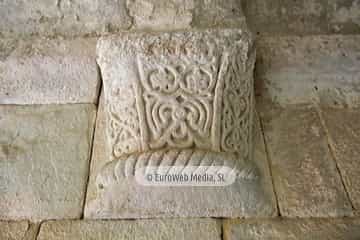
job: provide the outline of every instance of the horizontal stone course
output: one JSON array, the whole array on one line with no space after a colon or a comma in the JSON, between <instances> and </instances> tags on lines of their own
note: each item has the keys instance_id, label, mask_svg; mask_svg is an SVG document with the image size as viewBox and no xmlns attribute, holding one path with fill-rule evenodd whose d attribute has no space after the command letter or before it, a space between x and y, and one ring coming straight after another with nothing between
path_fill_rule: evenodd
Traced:
<instances>
[{"instance_id":1,"label":"horizontal stone course","mask_svg":"<svg viewBox=\"0 0 360 240\"><path fill-rule=\"evenodd\" d=\"M101 34L112 31L122 29L128 29L131 25L131 19L128 15L125 3L125 0L119 0L115 1L111 0L92 1L80 0L5 0L0 2L0 14L2 17L0 24L0 35L7 37L20 37L34 35L53 36L57 35L76 36L90 34Z\"/></svg>"},{"instance_id":2,"label":"horizontal stone course","mask_svg":"<svg viewBox=\"0 0 360 240\"><path fill-rule=\"evenodd\" d=\"M333 217L350 216L353 214L352 207L342 183L341 178L337 169L335 160L332 155L328 145L326 132L322 125L321 120L315 108L311 106L304 106L298 105L285 108L276 107L269 104L265 104L260 106L260 113L264 128L264 133L270 161L275 190L277 194L279 208L281 216L290 217Z\"/></svg>"},{"instance_id":3,"label":"horizontal stone course","mask_svg":"<svg viewBox=\"0 0 360 240\"><path fill-rule=\"evenodd\" d=\"M5 106L0 106L0 219L12 220L17 219L30 219L35 221L46 219L80 218L82 214L87 180L92 136L93 132L96 110L93 104L76 104L72 105Z\"/></svg>"},{"instance_id":4,"label":"horizontal stone course","mask_svg":"<svg viewBox=\"0 0 360 240\"><path fill-rule=\"evenodd\" d=\"M257 58L255 80L256 90L261 99L269 100L281 105L287 105L317 102L324 106L331 106L354 107L360 106L360 44L360 35L334 35L330 36L322 35L314 36L296 37L293 36L275 37L260 37L257 41Z\"/></svg>"},{"instance_id":5,"label":"horizontal stone course","mask_svg":"<svg viewBox=\"0 0 360 240\"><path fill-rule=\"evenodd\" d=\"M274 239L279 240L307 240L311 239L322 240L355 240L360 238L360 219L343 218L313 219L308 219L290 219L252 220L248 220L226 221L224 225L224 239L229 240L270 240Z\"/></svg>"},{"instance_id":6,"label":"horizontal stone course","mask_svg":"<svg viewBox=\"0 0 360 240\"><path fill-rule=\"evenodd\" d=\"M217 240L221 240L221 225L218 221L210 219L166 219L162 220L144 220L122 221L50 221L42 224L37 240L86 240L90 239L95 240L99 240L140 239L149 240L170 239L175 240L196 239Z\"/></svg>"},{"instance_id":7,"label":"horizontal stone course","mask_svg":"<svg viewBox=\"0 0 360 240\"><path fill-rule=\"evenodd\" d=\"M243 25L245 21L242 12L240 2L236 0L199 0L121 0L114 1L110 0L97 1L77 0L5 0L0 2L0 14L2 17L0 24L0 36L5 37L25 37L34 35L49 36L71 36L102 35L121 31L131 29L171 30L204 27L226 27Z\"/></svg>"},{"instance_id":8,"label":"horizontal stone course","mask_svg":"<svg viewBox=\"0 0 360 240\"><path fill-rule=\"evenodd\" d=\"M242 3L247 20L252 30L260 34L271 35L302 35L325 34L360 34L360 21L359 16L360 8L360 4L358 0L301 0L293 1L271 0L243 0Z\"/></svg>"},{"instance_id":9,"label":"horizontal stone course","mask_svg":"<svg viewBox=\"0 0 360 240\"><path fill-rule=\"evenodd\" d=\"M59 38L55 39L37 38L30 38L25 40L5 39L0 40L0 104L42 104L89 103L96 103L100 84L100 78L96 63L96 38L66 40Z\"/></svg>"}]
</instances>

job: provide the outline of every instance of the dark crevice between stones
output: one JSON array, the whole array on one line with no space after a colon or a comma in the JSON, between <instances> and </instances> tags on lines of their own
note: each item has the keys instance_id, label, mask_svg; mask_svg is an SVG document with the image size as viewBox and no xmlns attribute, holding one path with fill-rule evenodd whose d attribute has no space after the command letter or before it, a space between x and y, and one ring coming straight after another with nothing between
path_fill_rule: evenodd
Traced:
<instances>
[{"instance_id":1,"label":"dark crevice between stones","mask_svg":"<svg viewBox=\"0 0 360 240\"><path fill-rule=\"evenodd\" d=\"M277 193L273 175L273 171L271 163L271 159L268 148L268 145L265 134L263 120L258 112L256 110L256 114L258 117L260 125L260 133L262 136L265 148L266 157L267 161L267 166L268 164L270 174L271 182L272 184L275 197L277 212L277 216L280 217L281 217L281 213L280 211L278 195Z\"/></svg>"},{"instance_id":2,"label":"dark crevice between stones","mask_svg":"<svg viewBox=\"0 0 360 240\"><path fill-rule=\"evenodd\" d=\"M95 136L96 129L98 116L99 110L99 104L102 90L103 86L102 81L102 77L101 70L98 64L97 65L99 80L99 89L97 97L96 104L97 109L96 110L96 114L92 130L92 136L90 145L90 149L88 165L88 169L86 178L86 182L84 192L84 196L82 210L80 219L84 219L85 208L87 200L88 191L90 178L90 174L92 161L93 152Z\"/></svg>"}]
</instances>

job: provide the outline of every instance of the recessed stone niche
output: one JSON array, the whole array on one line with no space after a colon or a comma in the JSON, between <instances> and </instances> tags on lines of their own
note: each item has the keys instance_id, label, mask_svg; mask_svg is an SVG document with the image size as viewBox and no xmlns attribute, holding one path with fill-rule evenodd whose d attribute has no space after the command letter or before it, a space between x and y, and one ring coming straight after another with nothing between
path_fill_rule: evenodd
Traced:
<instances>
[{"instance_id":1,"label":"recessed stone niche","mask_svg":"<svg viewBox=\"0 0 360 240\"><path fill-rule=\"evenodd\" d=\"M255 59L255 51L251 35L247 30L237 29L219 29L215 30L199 30L153 33L123 33L117 36L104 37L99 42L97 47L98 61L102 74L104 86L104 101L100 106L99 122L105 116L104 124L98 124L95 145L91 177L89 192L84 215L89 218L142 218L165 217L234 217L267 216L275 213L270 181L264 181L263 176L267 176L269 172L255 163L253 155L253 115L254 110L253 81L253 71ZM151 166L214 166L228 166L238 172L235 182L227 186L143 186L137 182L134 176L136 169ZM97 144L102 141L106 144Z\"/></svg>"}]
</instances>

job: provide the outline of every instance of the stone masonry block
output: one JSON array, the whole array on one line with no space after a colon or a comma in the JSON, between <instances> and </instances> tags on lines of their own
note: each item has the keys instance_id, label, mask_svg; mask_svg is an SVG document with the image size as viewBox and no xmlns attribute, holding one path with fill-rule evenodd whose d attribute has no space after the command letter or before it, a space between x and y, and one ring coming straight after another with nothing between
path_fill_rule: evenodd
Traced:
<instances>
[{"instance_id":1,"label":"stone masonry block","mask_svg":"<svg viewBox=\"0 0 360 240\"><path fill-rule=\"evenodd\" d=\"M37 240L91 240L118 240L122 239L151 240L157 240L161 239L165 240L170 239L175 240L196 239L221 240L221 223L212 219L167 219L163 220L146 220L124 221L51 221L43 223Z\"/></svg>"},{"instance_id":2,"label":"stone masonry block","mask_svg":"<svg viewBox=\"0 0 360 240\"><path fill-rule=\"evenodd\" d=\"M94 150L106 153L100 156L101 170L96 174L96 182L97 194L88 199L85 213L86 217L97 218L126 218L174 216L252 216L257 215L268 216L274 213L269 182L263 182L268 172L253 162L253 113L254 109L253 96L252 72L255 56L250 35L246 30L228 29L224 30L212 30L149 34L135 33L125 33L120 36L103 38L98 45L98 60L104 80L104 113L106 117L102 128L96 131L107 131L101 134L105 143L104 149ZM237 170L240 174L234 183L225 187L173 187L143 186L134 179L134 172L141 167L158 166L208 166L211 165L227 166Z\"/></svg>"},{"instance_id":3,"label":"stone masonry block","mask_svg":"<svg viewBox=\"0 0 360 240\"><path fill-rule=\"evenodd\" d=\"M342 106L353 107L360 106L360 36L354 35L333 35L331 36L321 35L316 36L296 37L266 37L260 38L257 42L257 59L255 81L257 92L264 99L283 105L310 103L314 102L329 106Z\"/></svg>"},{"instance_id":4,"label":"stone masonry block","mask_svg":"<svg viewBox=\"0 0 360 240\"><path fill-rule=\"evenodd\" d=\"M0 106L0 219L30 219L35 221L45 219L79 218L82 214L89 162L92 136L96 110L94 105L75 104L69 105L13 106L15 105Z\"/></svg>"},{"instance_id":5,"label":"stone masonry block","mask_svg":"<svg viewBox=\"0 0 360 240\"><path fill-rule=\"evenodd\" d=\"M327 135L317 111L314 107L305 105L300 105L283 108L278 107L268 104L263 104L260 109L271 166L274 183L274 187L277 194L278 203L281 215L285 217L335 217L352 216L353 213L351 203L344 188L334 159L328 146Z\"/></svg>"},{"instance_id":6,"label":"stone masonry block","mask_svg":"<svg viewBox=\"0 0 360 240\"><path fill-rule=\"evenodd\" d=\"M129 28L131 25L131 19L127 13L125 0L68 0L5 0L0 2L0 15L2 19L0 22L0 36L9 37L18 37L34 35L51 36L59 35L74 36L93 34L100 34L116 30Z\"/></svg>"},{"instance_id":7,"label":"stone masonry block","mask_svg":"<svg viewBox=\"0 0 360 240\"><path fill-rule=\"evenodd\" d=\"M356 218L343 218L313 219L309 219L282 219L260 220L230 221L226 221L224 225L224 237L228 240L274 240L272 239L281 240L306 240L310 239L323 240L356 240L360 238L360 219Z\"/></svg>"},{"instance_id":8,"label":"stone masonry block","mask_svg":"<svg viewBox=\"0 0 360 240\"><path fill-rule=\"evenodd\" d=\"M96 103L98 96L100 80L95 58L96 39L75 39L71 40L57 39L32 38L25 40L14 40L6 39L0 40L0 104L42 104L87 103Z\"/></svg>"}]
</instances>

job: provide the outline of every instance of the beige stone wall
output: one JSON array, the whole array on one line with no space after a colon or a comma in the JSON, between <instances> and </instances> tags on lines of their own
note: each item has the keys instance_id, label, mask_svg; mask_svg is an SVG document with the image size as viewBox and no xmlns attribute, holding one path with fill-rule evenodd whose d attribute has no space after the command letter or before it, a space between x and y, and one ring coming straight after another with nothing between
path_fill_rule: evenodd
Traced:
<instances>
[{"instance_id":1,"label":"beige stone wall","mask_svg":"<svg viewBox=\"0 0 360 240\"><path fill-rule=\"evenodd\" d=\"M360 235L360 151L360 0L0 0L0 239L97 239L219 239L359 239ZM246 85L227 86L222 97L215 94L205 100L212 102L227 97L231 103L223 113L228 119L222 123L223 118L219 113L213 127L226 126L235 137L228 152L211 142L220 135L210 130L190 148L143 147L158 139L137 138L140 147L110 159L109 140L116 142L122 127L112 126L113 132L108 131L107 106L113 92L126 91L128 86L118 76L123 76L130 83L142 80L132 68L132 63L139 62L139 51L143 54L145 64L150 66L182 63L187 68L204 66L214 75L233 70L225 78L230 81L240 75L249 83L254 78L254 89L257 106L252 102L253 88L243 91ZM240 165L239 180L227 187L178 187L153 188L139 187L130 175L138 165L160 166L159 159L165 162L185 165L200 162L211 164L221 162L228 166ZM117 110L126 102L134 103L140 97L138 92L132 95L118 95L112 105ZM123 111L118 111L112 122L116 124L122 121L132 126L137 124L128 117L129 110L126 105ZM241 129L251 129L254 121L254 131L246 132L247 139L239 140L237 133L228 123ZM258 112L254 116L247 114L248 122L240 122L238 113L242 108ZM138 46L124 47L123 43L130 35L139 41ZM165 49L169 53L145 59L154 48L159 52ZM243 161L238 161L246 144L251 148ZM204 48L212 40L218 44L214 51ZM182 48L184 40L195 36L196 40ZM161 65L157 73L167 74L168 68ZM117 46L116 52L111 49L104 50L106 44ZM245 107L239 96L247 92ZM196 54L187 60L188 54L187 50L194 50ZM183 70L176 73L177 78L184 75ZM234 112L233 116L228 116L229 107ZM253 32L253 36L246 31L247 27ZM210 59L199 59L208 54Z\"/></svg>"}]
</instances>

